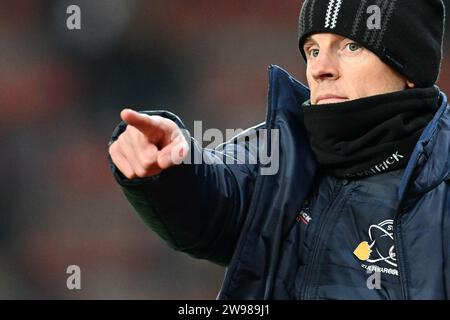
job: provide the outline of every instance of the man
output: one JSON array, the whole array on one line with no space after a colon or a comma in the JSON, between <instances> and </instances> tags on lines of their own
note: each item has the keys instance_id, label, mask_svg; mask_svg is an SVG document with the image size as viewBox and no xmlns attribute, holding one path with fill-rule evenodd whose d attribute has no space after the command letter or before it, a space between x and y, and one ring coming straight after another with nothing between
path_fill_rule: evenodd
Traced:
<instances>
[{"instance_id":1,"label":"man","mask_svg":"<svg viewBox=\"0 0 450 320\"><path fill-rule=\"evenodd\" d=\"M300 17L300 50L307 62L307 78L310 91L278 67L270 67L269 107L266 122L248 131L255 132L262 128L279 131L279 141L270 141L262 147L253 139L243 144L240 135L216 152L202 149L194 139L190 139L190 152L211 159L228 156L239 157L243 153L252 159L260 147L272 148L279 142L279 171L272 175L260 175L261 164L177 164L187 157L189 146L180 129L185 127L177 117L167 112L148 112L144 114L125 109L120 116L124 121L114 132L110 152L112 169L126 196L147 224L175 249L228 267L218 299L450 299L450 116L445 95L434 85L438 77L442 55L441 51L444 29L444 4L439 0L308 0L303 5Z\"/></svg>"}]
</instances>

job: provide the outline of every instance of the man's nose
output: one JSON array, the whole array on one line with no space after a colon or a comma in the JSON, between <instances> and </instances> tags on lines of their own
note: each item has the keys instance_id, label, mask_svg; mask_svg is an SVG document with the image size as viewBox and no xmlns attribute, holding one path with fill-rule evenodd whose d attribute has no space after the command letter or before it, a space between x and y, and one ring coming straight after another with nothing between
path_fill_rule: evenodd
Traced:
<instances>
[{"instance_id":1,"label":"man's nose","mask_svg":"<svg viewBox=\"0 0 450 320\"><path fill-rule=\"evenodd\" d=\"M319 82L325 80L334 80L339 77L339 73L336 59L333 55L326 52L322 51L312 62L311 72L314 79Z\"/></svg>"}]
</instances>

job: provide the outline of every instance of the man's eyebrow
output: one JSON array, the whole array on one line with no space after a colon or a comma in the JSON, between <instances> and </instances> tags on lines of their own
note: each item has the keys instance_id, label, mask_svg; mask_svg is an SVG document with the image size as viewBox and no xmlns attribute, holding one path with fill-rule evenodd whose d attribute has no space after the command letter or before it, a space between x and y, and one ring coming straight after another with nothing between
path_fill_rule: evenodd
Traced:
<instances>
[{"instance_id":1,"label":"man's eyebrow","mask_svg":"<svg viewBox=\"0 0 450 320\"><path fill-rule=\"evenodd\" d=\"M307 37L304 43L304 46L312 44L316 44L317 42L310 37Z\"/></svg>"}]
</instances>

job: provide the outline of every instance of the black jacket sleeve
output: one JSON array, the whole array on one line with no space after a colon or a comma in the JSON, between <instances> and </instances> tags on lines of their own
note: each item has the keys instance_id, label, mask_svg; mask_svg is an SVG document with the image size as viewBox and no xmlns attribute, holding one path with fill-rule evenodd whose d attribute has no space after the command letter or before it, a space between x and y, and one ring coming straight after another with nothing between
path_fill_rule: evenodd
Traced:
<instances>
[{"instance_id":1,"label":"black jacket sleeve","mask_svg":"<svg viewBox=\"0 0 450 320\"><path fill-rule=\"evenodd\" d=\"M244 132L228 142L214 149L203 149L195 139L189 137L191 144L191 160L202 155L204 160L201 164L183 164L172 167L153 177L129 180L122 174L109 157L110 165L115 178L120 185L126 197L145 223L175 250L184 252L196 258L209 260L225 267L230 261L250 204L258 171L257 157L258 137L257 130L265 125L261 124ZM180 128L185 129L184 125L178 117L168 111L147 111L146 114L163 116L177 123ZM114 131L110 144L115 141L126 128L126 124L122 122Z\"/></svg>"}]
</instances>

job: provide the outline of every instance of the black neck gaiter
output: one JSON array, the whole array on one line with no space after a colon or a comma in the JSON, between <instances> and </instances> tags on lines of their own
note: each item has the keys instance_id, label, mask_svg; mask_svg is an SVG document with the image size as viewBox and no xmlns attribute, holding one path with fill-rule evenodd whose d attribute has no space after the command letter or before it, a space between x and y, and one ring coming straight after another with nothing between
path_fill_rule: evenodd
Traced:
<instances>
[{"instance_id":1,"label":"black neck gaiter","mask_svg":"<svg viewBox=\"0 0 450 320\"><path fill-rule=\"evenodd\" d=\"M310 142L320 167L325 173L341 178L357 178L376 174L406 167L413 150L425 127L433 117L439 106L439 91L436 86L428 88L408 89L403 91L369 97L342 103L322 105L311 105L306 103L302 106L304 113L304 123L309 136Z\"/></svg>"}]
</instances>

